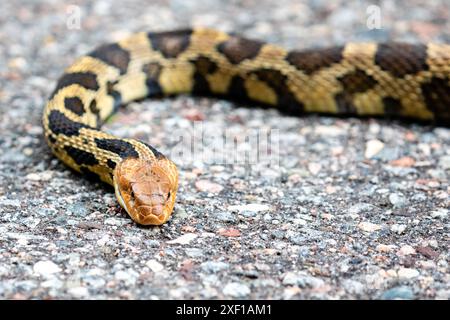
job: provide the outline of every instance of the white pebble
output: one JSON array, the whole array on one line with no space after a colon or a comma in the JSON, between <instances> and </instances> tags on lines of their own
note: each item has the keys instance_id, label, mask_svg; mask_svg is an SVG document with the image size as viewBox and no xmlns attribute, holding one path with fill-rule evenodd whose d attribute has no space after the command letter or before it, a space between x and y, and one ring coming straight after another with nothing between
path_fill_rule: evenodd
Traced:
<instances>
[{"instance_id":1,"label":"white pebble","mask_svg":"<svg viewBox=\"0 0 450 320\"><path fill-rule=\"evenodd\" d=\"M238 298L239 297L243 297L247 296L251 292L249 288L246 285L238 283L229 283L224 287L223 292L226 296L227 295Z\"/></svg>"},{"instance_id":2,"label":"white pebble","mask_svg":"<svg viewBox=\"0 0 450 320\"><path fill-rule=\"evenodd\" d=\"M51 261L38 261L33 267L33 271L38 274L42 276L47 277L53 274L60 272L61 270L58 265L57 265Z\"/></svg>"},{"instance_id":3,"label":"white pebble","mask_svg":"<svg viewBox=\"0 0 450 320\"><path fill-rule=\"evenodd\" d=\"M366 232L373 232L381 229L381 226L379 225L368 222L361 222L357 227Z\"/></svg>"},{"instance_id":4,"label":"white pebble","mask_svg":"<svg viewBox=\"0 0 450 320\"><path fill-rule=\"evenodd\" d=\"M146 266L150 268L154 273L159 272L163 270L164 270L164 266L160 263L157 261L153 259L150 260L146 262Z\"/></svg>"},{"instance_id":5,"label":"white pebble","mask_svg":"<svg viewBox=\"0 0 450 320\"><path fill-rule=\"evenodd\" d=\"M166 242L169 244L188 244L197 237L197 234L191 233L187 233L181 236L176 239L169 241Z\"/></svg>"},{"instance_id":6,"label":"white pebble","mask_svg":"<svg viewBox=\"0 0 450 320\"><path fill-rule=\"evenodd\" d=\"M415 269L409 268L402 268L398 270L397 274L399 278L404 279L409 279L414 278L420 275L419 271Z\"/></svg>"},{"instance_id":7,"label":"white pebble","mask_svg":"<svg viewBox=\"0 0 450 320\"><path fill-rule=\"evenodd\" d=\"M366 144L365 155L364 153L365 158L369 159L373 157L379 153L384 147L384 143L379 140L375 139L371 140L369 140Z\"/></svg>"}]
</instances>

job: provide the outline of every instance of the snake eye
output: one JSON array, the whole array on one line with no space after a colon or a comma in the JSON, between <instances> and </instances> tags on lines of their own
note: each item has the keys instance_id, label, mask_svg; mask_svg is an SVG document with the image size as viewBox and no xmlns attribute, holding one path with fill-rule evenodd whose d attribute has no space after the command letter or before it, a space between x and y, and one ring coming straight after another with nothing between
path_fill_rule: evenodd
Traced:
<instances>
[{"instance_id":1,"label":"snake eye","mask_svg":"<svg viewBox=\"0 0 450 320\"><path fill-rule=\"evenodd\" d=\"M170 200L169 199L171 195L171 192L169 190L166 200Z\"/></svg>"}]
</instances>

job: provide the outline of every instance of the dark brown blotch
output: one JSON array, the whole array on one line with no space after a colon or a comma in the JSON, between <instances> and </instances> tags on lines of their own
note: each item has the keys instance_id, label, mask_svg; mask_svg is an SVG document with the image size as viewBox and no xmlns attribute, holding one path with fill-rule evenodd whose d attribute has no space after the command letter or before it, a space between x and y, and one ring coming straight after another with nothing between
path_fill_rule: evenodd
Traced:
<instances>
[{"instance_id":1,"label":"dark brown blotch","mask_svg":"<svg viewBox=\"0 0 450 320\"><path fill-rule=\"evenodd\" d=\"M419 71L428 70L429 68L426 62L427 54L426 46L422 44L413 44L389 42L379 44L377 50L375 57L375 63L382 69L397 77L403 77L408 74L417 74Z\"/></svg>"},{"instance_id":2,"label":"dark brown blotch","mask_svg":"<svg viewBox=\"0 0 450 320\"><path fill-rule=\"evenodd\" d=\"M298 69L309 75L321 69L329 67L336 63L338 63L342 60L343 56L343 47L337 45L336 47L313 49L301 51L293 51L289 52L286 58L287 61Z\"/></svg>"},{"instance_id":3,"label":"dark brown blotch","mask_svg":"<svg viewBox=\"0 0 450 320\"><path fill-rule=\"evenodd\" d=\"M114 87L118 82L119 81L112 81L114 82L108 81L106 85L107 87L107 94L113 97L114 102L113 111L114 112L118 110L122 103L122 98L120 92L116 91Z\"/></svg>"},{"instance_id":4,"label":"dark brown blotch","mask_svg":"<svg viewBox=\"0 0 450 320\"><path fill-rule=\"evenodd\" d=\"M192 92L195 94L203 95L207 95L211 93L210 86L207 80L207 75L211 74L217 71L218 67L216 63L210 59L203 56L198 57L190 62L194 64L195 68L194 77L193 75L194 81Z\"/></svg>"},{"instance_id":5,"label":"dark brown blotch","mask_svg":"<svg viewBox=\"0 0 450 320\"><path fill-rule=\"evenodd\" d=\"M162 68L162 67L159 63L153 62L151 63L145 64L142 69L142 70L146 75L146 84L148 91L148 96L151 97L158 96L162 94L162 89L159 83L159 78Z\"/></svg>"},{"instance_id":6,"label":"dark brown blotch","mask_svg":"<svg viewBox=\"0 0 450 320\"><path fill-rule=\"evenodd\" d=\"M126 141L119 139L105 139L95 138L95 142L98 148L113 152L120 156L122 158L133 157L138 159L139 155L132 144Z\"/></svg>"},{"instance_id":7,"label":"dark brown blotch","mask_svg":"<svg viewBox=\"0 0 450 320\"><path fill-rule=\"evenodd\" d=\"M94 73L90 72L78 72L74 73L68 73L64 74L58 81L55 89L51 95L50 99L61 89L65 87L69 86L73 84L77 84L87 89L95 91L99 89L99 85L97 81L97 77Z\"/></svg>"},{"instance_id":8,"label":"dark brown blotch","mask_svg":"<svg viewBox=\"0 0 450 320\"><path fill-rule=\"evenodd\" d=\"M69 146L65 146L64 149L69 156L79 165L95 165L99 163L94 154L88 152L80 149Z\"/></svg>"},{"instance_id":9,"label":"dark brown blotch","mask_svg":"<svg viewBox=\"0 0 450 320\"><path fill-rule=\"evenodd\" d=\"M347 92L341 92L336 94L334 98L337 106L338 112L338 114L345 115L357 114L357 110L353 102L353 96Z\"/></svg>"},{"instance_id":10,"label":"dark brown blotch","mask_svg":"<svg viewBox=\"0 0 450 320\"><path fill-rule=\"evenodd\" d=\"M374 87L378 82L371 76L367 74L363 70L357 69L350 73L346 74L338 79L341 83L345 92L351 94L364 92Z\"/></svg>"},{"instance_id":11,"label":"dark brown blotch","mask_svg":"<svg viewBox=\"0 0 450 320\"><path fill-rule=\"evenodd\" d=\"M92 171L87 167L81 167L80 170L82 173L88 180L95 181L101 180L100 176L96 173Z\"/></svg>"},{"instance_id":12,"label":"dark brown blotch","mask_svg":"<svg viewBox=\"0 0 450 320\"><path fill-rule=\"evenodd\" d=\"M107 159L107 164L109 168L114 169L115 169L116 165L116 163L110 159Z\"/></svg>"},{"instance_id":13,"label":"dark brown blotch","mask_svg":"<svg viewBox=\"0 0 450 320\"><path fill-rule=\"evenodd\" d=\"M130 60L130 53L126 50L120 47L118 44L114 43L115 44L109 44L103 45L98 48L92 52L87 55L91 56L104 62L109 65L113 66L118 69L119 69L121 74L125 74L127 70Z\"/></svg>"},{"instance_id":14,"label":"dark brown blotch","mask_svg":"<svg viewBox=\"0 0 450 320\"><path fill-rule=\"evenodd\" d=\"M401 101L398 99L390 97L386 97L382 100L384 107L384 112L386 116L391 117L396 117L401 116L402 111L403 107Z\"/></svg>"},{"instance_id":15,"label":"dark brown blotch","mask_svg":"<svg viewBox=\"0 0 450 320\"><path fill-rule=\"evenodd\" d=\"M64 100L64 105L66 109L80 116L81 116L85 113L85 109L83 104L80 98L76 97L66 97Z\"/></svg>"},{"instance_id":16,"label":"dark brown blotch","mask_svg":"<svg viewBox=\"0 0 450 320\"><path fill-rule=\"evenodd\" d=\"M264 43L260 41L252 40L234 36L227 40L221 43L217 46L217 50L226 56L229 62L233 64L238 64L247 59L251 59L256 57Z\"/></svg>"},{"instance_id":17,"label":"dark brown blotch","mask_svg":"<svg viewBox=\"0 0 450 320\"><path fill-rule=\"evenodd\" d=\"M425 101L427 108L434 114L434 118L437 123L443 125L450 126L450 89L449 80L447 79L436 77L434 77L429 81L423 84L422 84L421 88Z\"/></svg>"},{"instance_id":18,"label":"dark brown blotch","mask_svg":"<svg viewBox=\"0 0 450 320\"><path fill-rule=\"evenodd\" d=\"M299 115L303 114L304 110L304 104L298 101L295 97L290 90L286 82L288 78L278 70L266 69L261 69L255 71L251 73L257 76L260 81L264 82L276 92L277 96L277 105L281 111L290 114L295 115Z\"/></svg>"},{"instance_id":19,"label":"dark brown blotch","mask_svg":"<svg viewBox=\"0 0 450 320\"><path fill-rule=\"evenodd\" d=\"M81 128L92 128L88 126L81 123L75 122L69 119L61 112L56 110L52 110L48 117L49 124L49 128L55 135L62 134L67 136L71 136L78 135Z\"/></svg>"},{"instance_id":20,"label":"dark brown blotch","mask_svg":"<svg viewBox=\"0 0 450 320\"><path fill-rule=\"evenodd\" d=\"M192 30L180 30L178 31L174 31L155 33L148 33L148 37L151 43L153 49L162 53L165 58L175 58L181 53L189 46Z\"/></svg>"}]
</instances>

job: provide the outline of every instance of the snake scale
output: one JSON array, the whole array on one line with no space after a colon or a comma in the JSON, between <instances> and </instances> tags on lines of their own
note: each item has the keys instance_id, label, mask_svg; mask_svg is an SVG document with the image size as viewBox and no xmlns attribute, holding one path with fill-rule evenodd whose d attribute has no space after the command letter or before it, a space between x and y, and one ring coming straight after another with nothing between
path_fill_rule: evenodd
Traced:
<instances>
[{"instance_id":1,"label":"snake scale","mask_svg":"<svg viewBox=\"0 0 450 320\"><path fill-rule=\"evenodd\" d=\"M446 126L450 125L450 44L413 44L393 42L379 43L348 43L342 46L295 51L289 51L278 46L210 29L195 29L155 33L136 33L119 42L103 45L75 61L60 78L44 109L43 122L46 139L53 153L65 164L84 175L97 177L114 187L117 199L133 220L142 225L160 225L168 220L174 207L178 184L178 174L176 165L153 147L141 141L116 137L100 130L101 125L122 105L134 100L150 97L169 96L182 93L219 96L228 99L251 101L260 105L276 107L281 111L296 115L308 113L409 118Z\"/></svg>"}]
</instances>

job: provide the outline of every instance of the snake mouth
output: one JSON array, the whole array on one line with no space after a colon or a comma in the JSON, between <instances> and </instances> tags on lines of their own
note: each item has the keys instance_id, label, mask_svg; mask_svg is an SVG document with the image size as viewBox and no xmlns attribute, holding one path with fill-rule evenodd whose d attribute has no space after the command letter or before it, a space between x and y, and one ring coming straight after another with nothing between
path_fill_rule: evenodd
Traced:
<instances>
[{"instance_id":1,"label":"snake mouth","mask_svg":"<svg viewBox=\"0 0 450 320\"><path fill-rule=\"evenodd\" d=\"M130 215L130 214L124 200L120 191L120 189L116 181L116 179L114 179L114 184L115 194L118 201L122 208Z\"/></svg>"}]
</instances>

